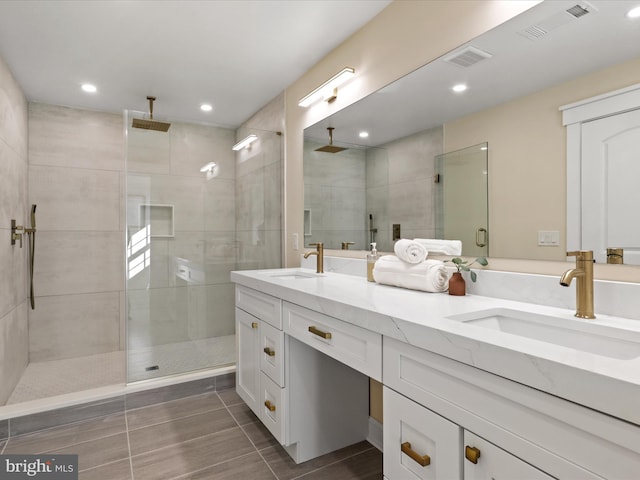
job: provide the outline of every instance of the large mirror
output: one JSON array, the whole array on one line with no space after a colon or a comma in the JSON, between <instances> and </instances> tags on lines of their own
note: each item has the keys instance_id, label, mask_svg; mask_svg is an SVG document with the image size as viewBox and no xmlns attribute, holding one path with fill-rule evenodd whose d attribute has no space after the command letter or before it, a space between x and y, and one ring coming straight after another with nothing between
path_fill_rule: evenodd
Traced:
<instances>
[{"instance_id":1,"label":"large mirror","mask_svg":"<svg viewBox=\"0 0 640 480\"><path fill-rule=\"evenodd\" d=\"M625 16L638 2L603 0L584 2L548 0L356 103L305 129L305 239L323 240L332 248L341 248L341 243L355 241L351 248L365 249L375 229L379 238L393 239L393 224L401 224L401 237L440 236L437 223L436 156L481 144L488 143L488 218L489 255L495 257L552 260L566 260L566 133L559 107L640 82L640 20ZM338 182L331 185L350 191L353 197L338 197L312 185L323 175L325 183L331 174L337 174ZM361 233L338 231L334 238L314 236L314 226L321 225L351 225ZM383 205L392 207L405 203L410 209L377 219L369 213ZM333 144L348 149L332 155L314 150L330 143L327 128L332 126ZM394 161L399 151L413 159L398 166ZM394 179L406 182L404 190L391 188ZM453 85L466 84L465 92L452 92ZM405 202L393 201L404 193Z\"/></svg>"}]
</instances>

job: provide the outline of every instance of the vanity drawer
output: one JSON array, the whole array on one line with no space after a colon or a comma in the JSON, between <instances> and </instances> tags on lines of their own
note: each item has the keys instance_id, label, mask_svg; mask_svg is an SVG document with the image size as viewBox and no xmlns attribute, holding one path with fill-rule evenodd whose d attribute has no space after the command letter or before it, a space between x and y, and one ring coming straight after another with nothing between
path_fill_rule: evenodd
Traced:
<instances>
[{"instance_id":1,"label":"vanity drawer","mask_svg":"<svg viewBox=\"0 0 640 480\"><path fill-rule=\"evenodd\" d=\"M382 380L382 335L308 309L300 306L284 302L283 307L283 317L285 333L323 353L378 381Z\"/></svg>"},{"instance_id":2,"label":"vanity drawer","mask_svg":"<svg viewBox=\"0 0 640 480\"><path fill-rule=\"evenodd\" d=\"M281 387L284 387L284 334L282 330L279 330L266 323L262 323L260 331L260 369L272 380Z\"/></svg>"},{"instance_id":3,"label":"vanity drawer","mask_svg":"<svg viewBox=\"0 0 640 480\"><path fill-rule=\"evenodd\" d=\"M258 291L242 286L236 286L236 306L273 326L278 329L282 329L282 319L281 315L282 309L282 301L279 299Z\"/></svg>"},{"instance_id":4,"label":"vanity drawer","mask_svg":"<svg viewBox=\"0 0 640 480\"><path fill-rule=\"evenodd\" d=\"M258 406L260 413L259 417L262 422L280 443L284 445L285 437L285 413L287 408L285 394L285 389L281 388L262 371L260 378L260 402Z\"/></svg>"}]
</instances>

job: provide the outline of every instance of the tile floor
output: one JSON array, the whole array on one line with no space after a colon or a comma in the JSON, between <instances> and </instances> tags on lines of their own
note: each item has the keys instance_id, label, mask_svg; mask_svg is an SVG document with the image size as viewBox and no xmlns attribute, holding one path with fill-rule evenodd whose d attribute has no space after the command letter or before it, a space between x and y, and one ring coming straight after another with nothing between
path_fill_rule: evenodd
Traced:
<instances>
[{"instance_id":1,"label":"tile floor","mask_svg":"<svg viewBox=\"0 0 640 480\"><path fill-rule=\"evenodd\" d=\"M382 476L382 453L365 441L299 465L291 460L283 449L232 389L228 389L156 404L65 426L52 428L31 434L16 436L0 442L0 453L36 454L41 453L79 454L80 480L160 480L164 479L239 480L316 480L325 479L348 480L380 480Z\"/></svg>"}]
</instances>

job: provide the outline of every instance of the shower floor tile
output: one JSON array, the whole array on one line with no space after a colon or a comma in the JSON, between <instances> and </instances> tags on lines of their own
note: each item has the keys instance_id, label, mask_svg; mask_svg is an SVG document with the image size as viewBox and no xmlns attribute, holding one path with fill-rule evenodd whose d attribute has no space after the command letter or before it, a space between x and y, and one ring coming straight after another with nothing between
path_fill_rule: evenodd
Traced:
<instances>
[{"instance_id":1,"label":"shower floor tile","mask_svg":"<svg viewBox=\"0 0 640 480\"><path fill-rule=\"evenodd\" d=\"M125 351L107 353L61 360L29 363L20 381L7 402L8 405L107 386L123 384L127 381ZM130 382L160 377L231 364L235 363L235 335L224 336L135 349L130 352L128 360L129 378ZM147 371L146 369L157 365L158 369Z\"/></svg>"},{"instance_id":2,"label":"shower floor tile","mask_svg":"<svg viewBox=\"0 0 640 480\"><path fill-rule=\"evenodd\" d=\"M28 365L21 379L6 404L13 404L105 386L124 383L125 375L125 352L119 351L102 354L60 360L40 362L33 362Z\"/></svg>"}]
</instances>

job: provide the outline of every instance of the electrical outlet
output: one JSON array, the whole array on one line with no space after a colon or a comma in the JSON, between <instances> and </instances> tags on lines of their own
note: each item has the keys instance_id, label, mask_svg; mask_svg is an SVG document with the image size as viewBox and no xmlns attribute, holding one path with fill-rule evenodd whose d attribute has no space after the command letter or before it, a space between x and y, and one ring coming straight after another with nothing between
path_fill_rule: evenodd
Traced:
<instances>
[{"instance_id":1,"label":"electrical outlet","mask_svg":"<svg viewBox=\"0 0 640 480\"><path fill-rule=\"evenodd\" d=\"M299 244L298 235L297 233L293 233L292 236L292 248L294 251L298 251L299 249Z\"/></svg>"},{"instance_id":2,"label":"electrical outlet","mask_svg":"<svg viewBox=\"0 0 640 480\"><path fill-rule=\"evenodd\" d=\"M560 236L559 231L538 231L538 246L560 246Z\"/></svg>"}]
</instances>

